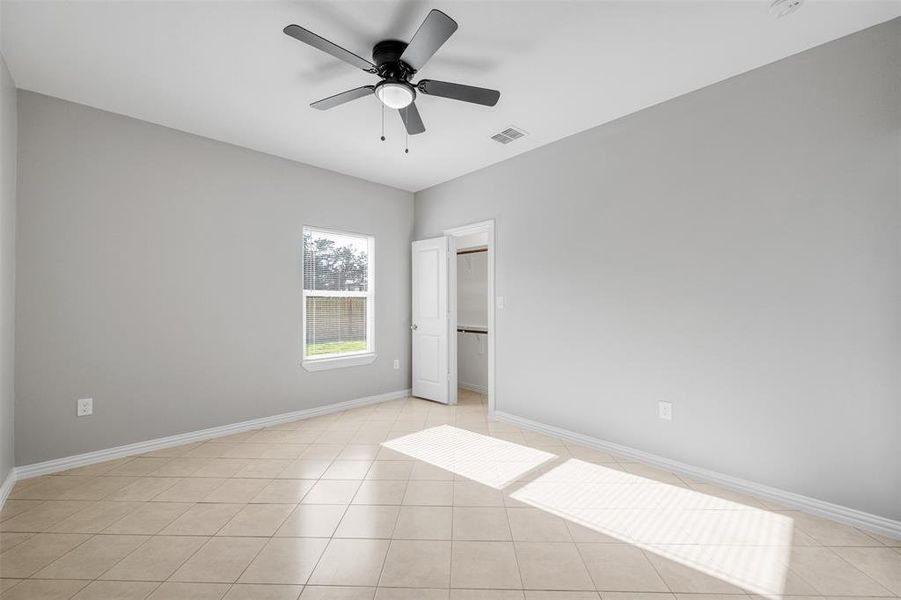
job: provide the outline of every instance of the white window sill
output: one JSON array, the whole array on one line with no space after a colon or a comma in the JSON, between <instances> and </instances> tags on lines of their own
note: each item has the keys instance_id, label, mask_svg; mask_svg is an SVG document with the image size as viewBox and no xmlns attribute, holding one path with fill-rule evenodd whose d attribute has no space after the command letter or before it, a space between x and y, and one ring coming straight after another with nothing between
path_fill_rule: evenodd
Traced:
<instances>
[{"instance_id":1,"label":"white window sill","mask_svg":"<svg viewBox=\"0 0 901 600\"><path fill-rule=\"evenodd\" d=\"M363 353L351 355L326 358L302 360L302 367L308 371L317 371L349 367L370 364L375 361L377 355L373 353Z\"/></svg>"}]
</instances>

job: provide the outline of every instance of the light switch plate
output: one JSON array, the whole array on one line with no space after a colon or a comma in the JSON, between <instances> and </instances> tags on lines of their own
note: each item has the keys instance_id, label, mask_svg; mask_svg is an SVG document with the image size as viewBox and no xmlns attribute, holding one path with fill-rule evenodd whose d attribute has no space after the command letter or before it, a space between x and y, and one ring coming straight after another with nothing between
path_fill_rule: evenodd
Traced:
<instances>
[{"instance_id":1,"label":"light switch plate","mask_svg":"<svg viewBox=\"0 0 901 600\"><path fill-rule=\"evenodd\" d=\"M93 414L93 399L91 398L77 400L77 407L76 416L78 417L89 416Z\"/></svg>"}]
</instances>

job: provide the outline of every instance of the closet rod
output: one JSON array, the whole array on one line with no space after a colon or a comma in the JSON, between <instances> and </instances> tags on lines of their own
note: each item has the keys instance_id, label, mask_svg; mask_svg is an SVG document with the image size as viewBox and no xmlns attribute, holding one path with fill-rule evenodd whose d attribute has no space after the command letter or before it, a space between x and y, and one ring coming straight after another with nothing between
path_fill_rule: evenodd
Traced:
<instances>
[{"instance_id":1,"label":"closet rod","mask_svg":"<svg viewBox=\"0 0 901 600\"><path fill-rule=\"evenodd\" d=\"M463 255L467 254L478 253L486 252L489 250L486 248L478 248L480 249L462 250L457 252L457 255Z\"/></svg>"},{"instance_id":2,"label":"closet rod","mask_svg":"<svg viewBox=\"0 0 901 600\"><path fill-rule=\"evenodd\" d=\"M488 329L476 329L458 328L457 331L459 333L488 334Z\"/></svg>"}]
</instances>

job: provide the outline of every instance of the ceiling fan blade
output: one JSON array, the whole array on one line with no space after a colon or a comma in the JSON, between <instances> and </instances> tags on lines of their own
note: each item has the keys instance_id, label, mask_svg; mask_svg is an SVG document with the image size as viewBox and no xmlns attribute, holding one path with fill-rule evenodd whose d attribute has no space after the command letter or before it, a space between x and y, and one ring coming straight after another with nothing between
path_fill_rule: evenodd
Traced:
<instances>
[{"instance_id":1,"label":"ceiling fan blade","mask_svg":"<svg viewBox=\"0 0 901 600\"><path fill-rule=\"evenodd\" d=\"M353 100L358 99L374 93L374 86L365 86L353 89L322 99L311 104L310 107L320 110L328 110Z\"/></svg>"},{"instance_id":2,"label":"ceiling fan blade","mask_svg":"<svg viewBox=\"0 0 901 600\"><path fill-rule=\"evenodd\" d=\"M421 80L417 86L418 90L425 94L458 100L488 106L494 106L498 101L500 97L500 91L460 84L431 80Z\"/></svg>"},{"instance_id":3,"label":"ceiling fan blade","mask_svg":"<svg viewBox=\"0 0 901 600\"><path fill-rule=\"evenodd\" d=\"M415 103L412 103L404 108L398 110L399 113L409 135L416 135L425 132L425 127Z\"/></svg>"},{"instance_id":4,"label":"ceiling fan blade","mask_svg":"<svg viewBox=\"0 0 901 600\"><path fill-rule=\"evenodd\" d=\"M293 24L284 28L284 33L296 39L333 56L367 72L376 72L375 65L369 61L329 41L324 38L297 25Z\"/></svg>"},{"instance_id":5,"label":"ceiling fan blade","mask_svg":"<svg viewBox=\"0 0 901 600\"><path fill-rule=\"evenodd\" d=\"M457 23L441 11L433 9L429 13L402 54L400 59L415 70L419 71L435 53L449 38L458 28Z\"/></svg>"}]
</instances>

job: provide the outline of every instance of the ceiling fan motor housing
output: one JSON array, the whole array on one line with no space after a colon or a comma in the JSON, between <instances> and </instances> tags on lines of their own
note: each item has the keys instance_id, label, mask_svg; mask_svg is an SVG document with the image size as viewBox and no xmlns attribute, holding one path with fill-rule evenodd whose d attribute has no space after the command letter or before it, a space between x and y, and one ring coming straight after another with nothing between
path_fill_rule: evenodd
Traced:
<instances>
[{"instance_id":1,"label":"ceiling fan motor housing","mask_svg":"<svg viewBox=\"0 0 901 600\"><path fill-rule=\"evenodd\" d=\"M372 56L378 72L378 75L383 78L396 81L407 81L414 74L415 70L400 60L401 57L408 44L405 42L397 40L385 40L378 43L374 46Z\"/></svg>"}]
</instances>

